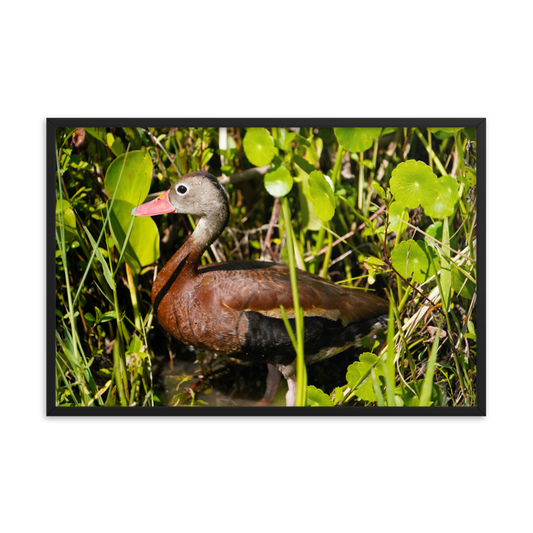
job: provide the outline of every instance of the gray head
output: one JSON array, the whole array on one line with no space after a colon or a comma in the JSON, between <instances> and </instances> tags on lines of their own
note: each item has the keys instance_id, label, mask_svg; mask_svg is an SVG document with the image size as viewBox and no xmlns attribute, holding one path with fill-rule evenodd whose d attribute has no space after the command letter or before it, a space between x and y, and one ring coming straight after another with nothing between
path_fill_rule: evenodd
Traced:
<instances>
[{"instance_id":1,"label":"gray head","mask_svg":"<svg viewBox=\"0 0 533 533\"><path fill-rule=\"evenodd\" d=\"M169 191L168 200L175 209L177 213L188 214L200 217L206 217L214 222L215 220L224 227L227 225L229 217L229 207L226 192L214 176L205 172L193 172L184 176L172 185Z\"/></svg>"},{"instance_id":2,"label":"gray head","mask_svg":"<svg viewBox=\"0 0 533 533\"><path fill-rule=\"evenodd\" d=\"M229 207L227 197L223 188L215 177L205 172L193 172L184 176L174 183L170 189L151 202L143 204L132 211L132 215L139 216L152 216L167 213L175 213L188 214L207 219L206 223L222 231L229 221Z\"/></svg>"}]
</instances>

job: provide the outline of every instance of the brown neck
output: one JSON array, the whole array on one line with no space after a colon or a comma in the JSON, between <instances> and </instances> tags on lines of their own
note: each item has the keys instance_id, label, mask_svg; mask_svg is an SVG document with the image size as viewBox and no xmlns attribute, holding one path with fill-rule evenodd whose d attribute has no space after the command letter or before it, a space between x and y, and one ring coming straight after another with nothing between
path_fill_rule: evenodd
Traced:
<instances>
[{"instance_id":1,"label":"brown neck","mask_svg":"<svg viewBox=\"0 0 533 533\"><path fill-rule=\"evenodd\" d=\"M162 299L178 279L182 280L189 279L196 277L198 265L203 254L209 245L213 243L218 237L224 228L224 226L221 227L220 219L211 220L207 217L202 217L198 222L196 229L190 237L165 265L158 275L152 287L152 305L157 316L157 309L158 305Z\"/></svg>"}]
</instances>

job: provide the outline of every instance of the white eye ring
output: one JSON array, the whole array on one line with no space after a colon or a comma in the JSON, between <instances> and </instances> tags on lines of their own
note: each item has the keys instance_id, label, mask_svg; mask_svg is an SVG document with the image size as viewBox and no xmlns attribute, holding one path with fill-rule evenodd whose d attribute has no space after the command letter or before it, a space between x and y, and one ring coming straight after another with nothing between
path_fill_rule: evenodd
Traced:
<instances>
[{"instance_id":1,"label":"white eye ring","mask_svg":"<svg viewBox=\"0 0 533 533\"><path fill-rule=\"evenodd\" d=\"M181 184L176 187L176 191L178 194L183 196L184 195L188 192L188 188L185 185Z\"/></svg>"}]
</instances>

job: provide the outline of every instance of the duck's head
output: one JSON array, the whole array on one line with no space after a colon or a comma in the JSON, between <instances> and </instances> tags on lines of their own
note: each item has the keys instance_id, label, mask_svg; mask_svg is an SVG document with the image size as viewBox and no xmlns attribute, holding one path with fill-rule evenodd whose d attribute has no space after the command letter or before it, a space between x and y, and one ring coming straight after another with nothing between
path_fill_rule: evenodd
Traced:
<instances>
[{"instance_id":1,"label":"duck's head","mask_svg":"<svg viewBox=\"0 0 533 533\"><path fill-rule=\"evenodd\" d=\"M193 172L184 176L177 181L164 193L152 201L139 206L132 211L132 215L139 216L150 216L168 213L176 213L187 214L199 217L206 217L211 224L224 228L227 224L229 217L229 208L226 193L216 178L207 172Z\"/></svg>"}]
</instances>

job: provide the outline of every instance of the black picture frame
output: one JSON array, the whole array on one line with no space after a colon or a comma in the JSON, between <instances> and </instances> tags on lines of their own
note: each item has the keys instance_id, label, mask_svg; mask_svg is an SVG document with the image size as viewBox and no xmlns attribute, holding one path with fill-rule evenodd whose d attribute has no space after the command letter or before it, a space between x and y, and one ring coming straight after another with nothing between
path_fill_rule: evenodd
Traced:
<instances>
[{"instance_id":1,"label":"black picture frame","mask_svg":"<svg viewBox=\"0 0 533 533\"><path fill-rule=\"evenodd\" d=\"M427 118L48 118L46 125L46 416L262 416L486 416L486 155L486 118L436 118ZM471 127L477 129L477 201L478 205L477 242L477 407L361 407L339 408L331 407L293 408L272 406L268 407L218 407L182 408L161 406L153 407L64 407L55 405L55 354L56 350L55 329L56 322L55 297L55 179L56 168L55 137L56 128L75 127L90 127L264 127L299 127L312 126L321 128L342 127Z\"/></svg>"}]
</instances>

